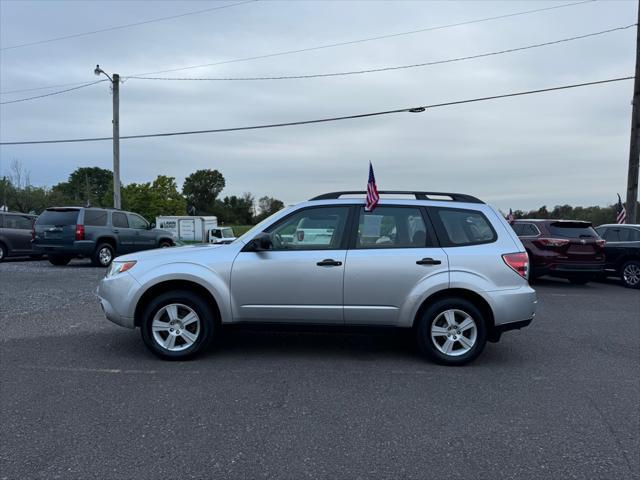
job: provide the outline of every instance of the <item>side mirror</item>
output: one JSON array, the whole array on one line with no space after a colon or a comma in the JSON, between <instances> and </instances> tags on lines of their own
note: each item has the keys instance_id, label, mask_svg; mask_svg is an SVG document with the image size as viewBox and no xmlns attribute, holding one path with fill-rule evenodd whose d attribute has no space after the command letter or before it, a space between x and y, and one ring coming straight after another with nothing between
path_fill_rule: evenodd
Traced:
<instances>
[{"instance_id":1,"label":"side mirror","mask_svg":"<svg viewBox=\"0 0 640 480\"><path fill-rule=\"evenodd\" d=\"M245 251L261 251L270 250L273 246L270 235L268 233L262 232L249 242L245 248Z\"/></svg>"},{"instance_id":2,"label":"side mirror","mask_svg":"<svg viewBox=\"0 0 640 480\"><path fill-rule=\"evenodd\" d=\"M153 229L157 226L156 225L155 223L151 223L149 226L149 229Z\"/></svg>"}]
</instances>

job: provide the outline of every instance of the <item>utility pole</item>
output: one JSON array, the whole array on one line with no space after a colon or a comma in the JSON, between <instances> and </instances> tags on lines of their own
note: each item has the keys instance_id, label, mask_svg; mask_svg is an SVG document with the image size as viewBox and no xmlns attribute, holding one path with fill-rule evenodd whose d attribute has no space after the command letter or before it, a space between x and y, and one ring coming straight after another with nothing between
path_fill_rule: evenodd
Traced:
<instances>
[{"instance_id":1,"label":"utility pole","mask_svg":"<svg viewBox=\"0 0 640 480\"><path fill-rule=\"evenodd\" d=\"M99 67L97 64L93 72L97 75L103 74L108 78L112 85L113 105L113 118L112 120L113 128L113 204L114 208L119 209L121 208L121 196L120 192L121 188L120 177L120 160L119 137L119 85L120 81L119 74L114 74L110 76Z\"/></svg>"},{"instance_id":2,"label":"utility pole","mask_svg":"<svg viewBox=\"0 0 640 480\"><path fill-rule=\"evenodd\" d=\"M113 74L112 86L113 94L113 165L114 201L114 208L119 209L121 208L120 182L120 159L119 136L119 74Z\"/></svg>"},{"instance_id":3,"label":"utility pole","mask_svg":"<svg viewBox=\"0 0 640 480\"><path fill-rule=\"evenodd\" d=\"M638 180L639 176L640 148L640 41L640 25L637 26L636 49L636 60L633 98L629 157L627 190L626 205L626 214L627 218L626 223L633 224L637 223ZM640 0L638 2L638 20L640 23Z\"/></svg>"}]
</instances>

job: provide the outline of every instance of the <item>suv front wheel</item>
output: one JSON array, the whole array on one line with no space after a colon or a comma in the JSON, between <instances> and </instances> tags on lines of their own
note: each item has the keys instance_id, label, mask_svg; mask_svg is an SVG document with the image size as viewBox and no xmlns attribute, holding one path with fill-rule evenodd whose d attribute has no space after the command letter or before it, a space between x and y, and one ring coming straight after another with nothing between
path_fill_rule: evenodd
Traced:
<instances>
[{"instance_id":1,"label":"suv front wheel","mask_svg":"<svg viewBox=\"0 0 640 480\"><path fill-rule=\"evenodd\" d=\"M184 360L194 356L207 347L213 338L214 330L214 314L208 304L198 295L188 291L173 291L164 293L153 299L145 309L141 322L141 335L146 346L156 355L165 360Z\"/></svg>"},{"instance_id":2,"label":"suv front wheel","mask_svg":"<svg viewBox=\"0 0 640 480\"><path fill-rule=\"evenodd\" d=\"M421 352L434 362L444 365L455 366L467 364L475 359L482 351L486 343L487 331L485 319L479 309L471 302L462 298L450 298L437 301L424 311L417 326L417 334L418 344Z\"/></svg>"}]
</instances>

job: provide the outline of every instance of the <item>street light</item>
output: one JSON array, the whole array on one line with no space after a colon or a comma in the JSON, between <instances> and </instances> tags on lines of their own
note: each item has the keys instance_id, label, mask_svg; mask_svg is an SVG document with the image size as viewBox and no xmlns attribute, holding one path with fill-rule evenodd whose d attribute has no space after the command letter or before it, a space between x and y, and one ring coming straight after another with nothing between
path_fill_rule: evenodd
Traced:
<instances>
[{"instance_id":1,"label":"street light","mask_svg":"<svg viewBox=\"0 0 640 480\"><path fill-rule=\"evenodd\" d=\"M120 181L119 140L119 75L114 73L112 77L99 67L97 64L94 73L97 77L103 74L108 78L112 85L113 99L113 178L113 205L115 209L121 209Z\"/></svg>"}]
</instances>

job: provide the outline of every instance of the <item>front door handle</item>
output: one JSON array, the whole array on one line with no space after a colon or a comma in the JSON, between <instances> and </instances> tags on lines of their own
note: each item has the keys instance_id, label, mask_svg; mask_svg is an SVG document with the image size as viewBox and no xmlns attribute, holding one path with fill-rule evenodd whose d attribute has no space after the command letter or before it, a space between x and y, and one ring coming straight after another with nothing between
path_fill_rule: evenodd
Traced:
<instances>
[{"instance_id":1,"label":"front door handle","mask_svg":"<svg viewBox=\"0 0 640 480\"><path fill-rule=\"evenodd\" d=\"M316 263L318 264L315 265L322 266L341 266L342 264L342 262L331 259L326 259Z\"/></svg>"},{"instance_id":2,"label":"front door handle","mask_svg":"<svg viewBox=\"0 0 640 480\"><path fill-rule=\"evenodd\" d=\"M429 258L424 258L420 260L416 261L416 264L421 265L438 265L442 263L440 260L438 260L428 257Z\"/></svg>"}]
</instances>

